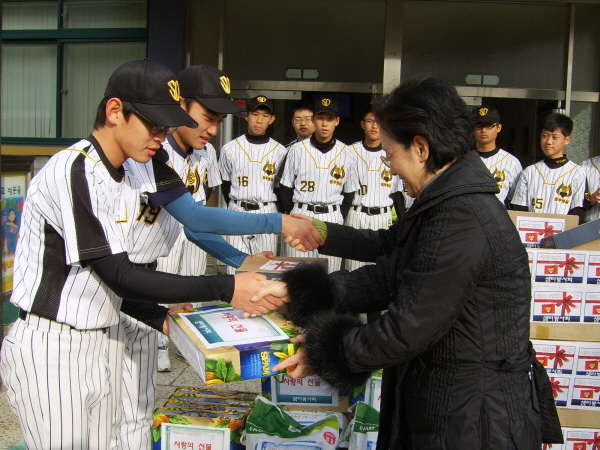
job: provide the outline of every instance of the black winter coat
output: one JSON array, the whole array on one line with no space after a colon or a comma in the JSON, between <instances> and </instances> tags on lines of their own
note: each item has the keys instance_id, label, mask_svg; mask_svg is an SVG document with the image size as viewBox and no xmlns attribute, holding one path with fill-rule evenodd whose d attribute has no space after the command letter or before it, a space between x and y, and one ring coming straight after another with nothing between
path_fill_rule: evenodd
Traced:
<instances>
[{"instance_id":1,"label":"black winter coat","mask_svg":"<svg viewBox=\"0 0 600 450\"><path fill-rule=\"evenodd\" d=\"M384 368L378 449L449 449L538 450L541 446L541 418L529 374L534 357L529 342L530 276L526 253L504 206L496 197L497 185L475 151L462 157L428 184L400 223L385 231L356 230L328 224L328 238L321 252L367 260L377 258L376 263L351 272L341 271L328 276L314 269L290 271L285 278L291 296L290 317L306 329L307 351L312 365L325 380L336 387L350 388L363 382L372 370ZM364 325L346 313L387 310L377 321ZM554 416L554 432L559 424ZM552 401L551 412L556 413Z\"/></svg>"}]
</instances>

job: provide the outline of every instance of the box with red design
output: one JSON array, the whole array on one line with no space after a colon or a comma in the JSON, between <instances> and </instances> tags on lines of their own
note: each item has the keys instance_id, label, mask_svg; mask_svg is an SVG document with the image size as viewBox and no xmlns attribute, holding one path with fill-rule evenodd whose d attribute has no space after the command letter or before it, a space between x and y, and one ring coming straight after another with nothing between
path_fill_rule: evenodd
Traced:
<instances>
[{"instance_id":1,"label":"box with red design","mask_svg":"<svg viewBox=\"0 0 600 450\"><path fill-rule=\"evenodd\" d=\"M566 450L600 450L600 429L570 428L563 428L564 440L565 441L564 448ZM553 446L551 450L554 450Z\"/></svg>"},{"instance_id":2,"label":"box with red design","mask_svg":"<svg viewBox=\"0 0 600 450\"><path fill-rule=\"evenodd\" d=\"M575 366L575 375L593 376L600 377L600 343L594 343L582 342L578 344L576 361Z\"/></svg>"},{"instance_id":3,"label":"box with red design","mask_svg":"<svg viewBox=\"0 0 600 450\"><path fill-rule=\"evenodd\" d=\"M569 375L574 372L577 347L576 343L570 342L551 341L531 340L536 353L536 358L544 367L548 373Z\"/></svg>"},{"instance_id":4,"label":"box with red design","mask_svg":"<svg viewBox=\"0 0 600 450\"><path fill-rule=\"evenodd\" d=\"M583 308L583 322L590 323L600 323L600 292L586 292Z\"/></svg>"},{"instance_id":5,"label":"box with red design","mask_svg":"<svg viewBox=\"0 0 600 450\"><path fill-rule=\"evenodd\" d=\"M285 272L294 268L298 265L304 263L316 263L322 265L327 271L328 261L326 257L320 258L286 257L278 256L271 260L264 255L260 254L253 257L251 261L243 264L236 270L236 273L247 272L256 272L264 275L271 280L281 280L282 274Z\"/></svg>"},{"instance_id":6,"label":"box with red design","mask_svg":"<svg viewBox=\"0 0 600 450\"><path fill-rule=\"evenodd\" d=\"M508 211L509 215L516 226L521 240L524 246L534 248L540 248L542 239L553 236L564 231L574 228L578 225L578 220L576 216L544 214L516 211Z\"/></svg>"},{"instance_id":7,"label":"box with red design","mask_svg":"<svg viewBox=\"0 0 600 450\"><path fill-rule=\"evenodd\" d=\"M585 275L586 263L588 253L583 251L568 251L570 250L558 251L555 250L551 251L537 251L532 273L534 283L538 284L557 283L583 285Z\"/></svg>"},{"instance_id":8,"label":"box with red design","mask_svg":"<svg viewBox=\"0 0 600 450\"><path fill-rule=\"evenodd\" d=\"M574 377L573 384L572 395L569 404L569 408L578 409L585 409L597 411L600 411L600 377Z\"/></svg>"},{"instance_id":9,"label":"box with red design","mask_svg":"<svg viewBox=\"0 0 600 450\"><path fill-rule=\"evenodd\" d=\"M572 378L568 376L562 376L550 376L550 381L554 399L557 407L567 408L569 401L569 397L571 393Z\"/></svg>"},{"instance_id":10,"label":"box with red design","mask_svg":"<svg viewBox=\"0 0 600 450\"><path fill-rule=\"evenodd\" d=\"M590 252L588 262L588 266L586 272L586 283L593 285L600 285L600 253L594 252Z\"/></svg>"},{"instance_id":11,"label":"box with red design","mask_svg":"<svg viewBox=\"0 0 600 450\"><path fill-rule=\"evenodd\" d=\"M556 286L560 289L541 288L536 287L532 288L532 321L537 322L581 322L582 303L584 296L584 291L574 289L569 285L563 286Z\"/></svg>"}]
</instances>

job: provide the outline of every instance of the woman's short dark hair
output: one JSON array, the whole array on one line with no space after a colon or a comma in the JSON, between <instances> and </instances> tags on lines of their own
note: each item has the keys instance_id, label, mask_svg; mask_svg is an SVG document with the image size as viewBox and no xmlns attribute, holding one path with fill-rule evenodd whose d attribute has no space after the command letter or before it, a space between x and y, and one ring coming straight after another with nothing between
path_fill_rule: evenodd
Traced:
<instances>
[{"instance_id":1,"label":"woman's short dark hair","mask_svg":"<svg viewBox=\"0 0 600 450\"><path fill-rule=\"evenodd\" d=\"M100 103L97 109L96 117L94 123L94 129L96 130L101 128L106 125L106 108L107 102L111 99L108 97L104 97ZM129 116L134 112L135 108L131 103L126 101L122 101L123 105L123 113L126 120L128 120Z\"/></svg>"},{"instance_id":2,"label":"woman's short dark hair","mask_svg":"<svg viewBox=\"0 0 600 450\"><path fill-rule=\"evenodd\" d=\"M415 136L419 135L428 140L430 153L427 163L427 168L430 173L434 173L449 163L473 149L475 145L474 128L467 106L454 88L439 78L431 77L417 77L404 82L383 98L375 114L382 130L389 136L404 146L409 148Z\"/></svg>"},{"instance_id":3,"label":"woman's short dark hair","mask_svg":"<svg viewBox=\"0 0 600 450\"><path fill-rule=\"evenodd\" d=\"M573 128L573 123L572 119L565 115L557 113L552 113L546 117L541 129L552 132L556 130L561 130L562 134L566 137L570 136L572 132Z\"/></svg>"}]
</instances>

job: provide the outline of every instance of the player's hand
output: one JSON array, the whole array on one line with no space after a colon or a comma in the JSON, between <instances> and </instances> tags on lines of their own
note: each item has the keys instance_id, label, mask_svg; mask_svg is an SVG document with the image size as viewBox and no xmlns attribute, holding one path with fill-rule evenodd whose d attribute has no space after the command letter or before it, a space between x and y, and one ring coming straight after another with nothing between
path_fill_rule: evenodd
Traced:
<instances>
[{"instance_id":1,"label":"player's hand","mask_svg":"<svg viewBox=\"0 0 600 450\"><path fill-rule=\"evenodd\" d=\"M305 247L301 244L299 239L294 239L290 236L289 236L285 238L285 243L296 250L301 252L305 252L307 251L306 247Z\"/></svg>"},{"instance_id":2,"label":"player's hand","mask_svg":"<svg viewBox=\"0 0 600 450\"><path fill-rule=\"evenodd\" d=\"M253 272L243 272L235 275L235 289L231 304L234 309L244 311L244 317L261 315L276 309L283 304L283 300L279 300L279 304L275 304L263 299L253 303L250 299L262 286L263 288L267 276Z\"/></svg>"},{"instance_id":3,"label":"player's hand","mask_svg":"<svg viewBox=\"0 0 600 450\"><path fill-rule=\"evenodd\" d=\"M295 355L291 356L280 363L273 367L273 372L279 371L287 368L287 375L292 378L302 378L315 373L315 372L311 365L307 355L305 349L301 348ZM298 342L304 344L306 340L305 335L299 335L289 340L292 342Z\"/></svg>"},{"instance_id":4,"label":"player's hand","mask_svg":"<svg viewBox=\"0 0 600 450\"><path fill-rule=\"evenodd\" d=\"M264 251L255 255L251 255L247 256L243 263L244 264L249 262L255 257L259 255L263 255L267 257L269 259L274 259L275 257L274 253L271 251Z\"/></svg>"},{"instance_id":5,"label":"player's hand","mask_svg":"<svg viewBox=\"0 0 600 450\"><path fill-rule=\"evenodd\" d=\"M590 203L593 205L599 203L600 203L600 188L590 195Z\"/></svg>"},{"instance_id":6,"label":"player's hand","mask_svg":"<svg viewBox=\"0 0 600 450\"><path fill-rule=\"evenodd\" d=\"M267 280L262 283L263 287L257 290L251 298L251 302L256 302L264 298L269 297L279 298L285 303L289 302L288 292L286 283L279 281Z\"/></svg>"},{"instance_id":7,"label":"player's hand","mask_svg":"<svg viewBox=\"0 0 600 450\"><path fill-rule=\"evenodd\" d=\"M194 310L193 304L189 303L181 303L173 306L168 310L168 315L174 315L180 312L190 312ZM163 334L169 337L169 324L168 317L166 317L163 324Z\"/></svg>"},{"instance_id":8,"label":"player's hand","mask_svg":"<svg viewBox=\"0 0 600 450\"><path fill-rule=\"evenodd\" d=\"M292 239L299 239L299 241L309 251L317 248L325 243L322 237L313 225L312 222L304 219L297 218L284 214L282 217L282 234L287 237L292 237Z\"/></svg>"}]
</instances>

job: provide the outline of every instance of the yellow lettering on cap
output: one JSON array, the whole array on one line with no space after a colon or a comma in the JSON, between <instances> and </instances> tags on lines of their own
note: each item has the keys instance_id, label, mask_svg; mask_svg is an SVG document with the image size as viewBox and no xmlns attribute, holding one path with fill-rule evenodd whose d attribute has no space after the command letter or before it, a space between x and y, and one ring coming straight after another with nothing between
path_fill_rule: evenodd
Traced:
<instances>
[{"instance_id":1,"label":"yellow lettering on cap","mask_svg":"<svg viewBox=\"0 0 600 450\"><path fill-rule=\"evenodd\" d=\"M486 116L489 111L489 109L487 108L480 108L479 111L480 116Z\"/></svg>"},{"instance_id":2,"label":"yellow lettering on cap","mask_svg":"<svg viewBox=\"0 0 600 450\"><path fill-rule=\"evenodd\" d=\"M322 99L322 105L327 107L328 106L331 104L331 99L327 98L323 98L325 99Z\"/></svg>"},{"instance_id":3,"label":"yellow lettering on cap","mask_svg":"<svg viewBox=\"0 0 600 450\"><path fill-rule=\"evenodd\" d=\"M220 82L223 89L227 94L230 94L231 90L230 86L230 82L229 78L225 76L221 76L220 78Z\"/></svg>"},{"instance_id":4,"label":"yellow lettering on cap","mask_svg":"<svg viewBox=\"0 0 600 450\"><path fill-rule=\"evenodd\" d=\"M259 96L258 98L257 96L257 101L261 103L263 103L267 101L267 98L263 96Z\"/></svg>"},{"instance_id":5,"label":"yellow lettering on cap","mask_svg":"<svg viewBox=\"0 0 600 450\"><path fill-rule=\"evenodd\" d=\"M169 90L170 93L172 97L175 101L179 101L180 99L180 89L179 84L177 80L172 80L168 82Z\"/></svg>"}]
</instances>

